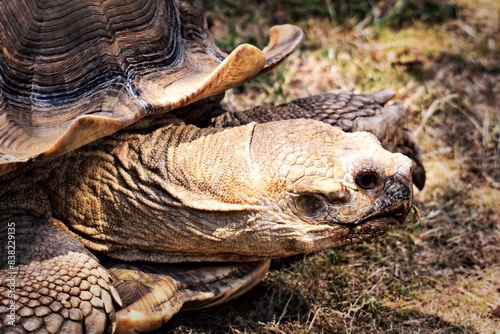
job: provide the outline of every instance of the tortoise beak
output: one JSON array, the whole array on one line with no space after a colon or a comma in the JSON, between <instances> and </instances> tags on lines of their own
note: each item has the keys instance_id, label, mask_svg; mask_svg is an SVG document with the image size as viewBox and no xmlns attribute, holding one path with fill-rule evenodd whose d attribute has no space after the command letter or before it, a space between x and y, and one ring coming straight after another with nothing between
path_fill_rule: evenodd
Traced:
<instances>
[{"instance_id":1,"label":"tortoise beak","mask_svg":"<svg viewBox=\"0 0 500 334\"><path fill-rule=\"evenodd\" d=\"M374 197L376 198L372 205L364 216L360 219L360 223L378 220L394 220L400 223L404 222L411 208L413 200L413 196L411 182L409 182L399 175L395 175L385 180L378 194Z\"/></svg>"}]
</instances>

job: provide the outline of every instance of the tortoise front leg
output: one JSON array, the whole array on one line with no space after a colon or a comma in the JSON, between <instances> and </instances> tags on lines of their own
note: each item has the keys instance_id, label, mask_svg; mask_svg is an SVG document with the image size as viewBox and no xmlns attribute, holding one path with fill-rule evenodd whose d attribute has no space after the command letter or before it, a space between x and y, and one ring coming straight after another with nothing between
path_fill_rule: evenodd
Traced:
<instances>
[{"instance_id":1,"label":"tortoise front leg","mask_svg":"<svg viewBox=\"0 0 500 334\"><path fill-rule=\"evenodd\" d=\"M193 310L213 306L238 297L249 290L262 280L269 268L270 260L263 260L254 262L238 263L213 263L197 264L192 266L168 264L140 263L129 263L123 262L109 263L108 271L115 280L115 286L123 301L124 308L117 312L117 333L142 333L152 331L159 328L180 310Z\"/></svg>"},{"instance_id":2,"label":"tortoise front leg","mask_svg":"<svg viewBox=\"0 0 500 334\"><path fill-rule=\"evenodd\" d=\"M115 314L115 306L121 303L118 295L111 284L110 276L94 256L85 249L82 244L54 225L55 220L50 220L23 215L0 218L1 257L2 265L0 272L0 333L11 333L41 332L50 333L112 333L116 325Z\"/></svg>"}]
</instances>

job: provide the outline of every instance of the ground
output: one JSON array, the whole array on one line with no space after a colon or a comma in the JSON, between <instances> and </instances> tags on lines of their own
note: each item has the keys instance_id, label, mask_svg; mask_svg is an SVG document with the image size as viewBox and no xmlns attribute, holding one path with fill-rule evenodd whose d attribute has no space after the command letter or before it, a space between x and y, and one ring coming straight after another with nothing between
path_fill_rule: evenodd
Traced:
<instances>
[{"instance_id":1,"label":"ground","mask_svg":"<svg viewBox=\"0 0 500 334\"><path fill-rule=\"evenodd\" d=\"M228 93L225 102L228 108L241 110L261 103L278 104L297 98L340 88L352 89L358 92L373 92L391 87L409 111L409 124L424 152L427 183L423 191L415 191L415 204L420 210L421 217L396 227L385 236L358 245L280 260L261 284L237 300L211 309L181 313L173 318L164 331L171 333L500 333L500 125L500 47L499 21L500 5L499 0L400 0L378 1L316 0L256 1L208 1L210 28L221 47L227 51L244 42L265 46L268 27L274 24L295 23L305 31L305 38L299 49L277 70Z\"/></svg>"}]
</instances>

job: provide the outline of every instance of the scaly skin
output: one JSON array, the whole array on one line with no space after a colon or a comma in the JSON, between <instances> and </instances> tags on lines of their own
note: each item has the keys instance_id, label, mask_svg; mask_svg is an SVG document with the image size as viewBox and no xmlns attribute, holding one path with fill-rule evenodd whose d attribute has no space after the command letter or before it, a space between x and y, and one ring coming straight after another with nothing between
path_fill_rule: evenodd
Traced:
<instances>
[{"instance_id":1,"label":"scaly skin","mask_svg":"<svg viewBox=\"0 0 500 334\"><path fill-rule=\"evenodd\" d=\"M125 261L144 261L166 263L208 261L253 261L316 251L368 239L386 232L395 222L404 220L412 202L411 161L402 155L384 151L373 135L366 133L346 133L322 122L310 120L294 120L245 125L228 129L214 128L201 129L191 125L176 124L171 120L151 119L90 144L55 161L26 167L0 178L0 218L3 230L12 221L17 227L18 248L16 256L17 268L16 295L30 297L16 299L17 310L25 310L15 318L18 329L57 328L48 316L58 319L59 330L66 326L89 332L111 330L114 325L113 312L121 307L110 276L90 252ZM4 304L9 302L9 270L2 270L0 293ZM49 270L56 263L78 263L90 267L88 273L77 270ZM45 291L51 299L44 299L48 305L59 299L65 301L62 308L30 304L30 300L41 301ZM55 286L36 286L33 296L28 286L53 279ZM8 312L0 307L0 319L6 329ZM161 316L165 320L178 310L167 310ZM78 292L74 287L76 275L81 279ZM189 296L177 303L189 302ZM127 324L135 322L125 316ZM34 235L29 228L38 229Z\"/></svg>"}]
</instances>

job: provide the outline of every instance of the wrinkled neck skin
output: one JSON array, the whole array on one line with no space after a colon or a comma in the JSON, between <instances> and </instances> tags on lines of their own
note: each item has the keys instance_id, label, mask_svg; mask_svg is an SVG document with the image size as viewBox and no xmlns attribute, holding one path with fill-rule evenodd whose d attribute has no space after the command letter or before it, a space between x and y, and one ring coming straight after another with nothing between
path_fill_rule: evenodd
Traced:
<instances>
[{"instance_id":1,"label":"wrinkled neck skin","mask_svg":"<svg viewBox=\"0 0 500 334\"><path fill-rule=\"evenodd\" d=\"M249 147L254 125L227 130L201 129L191 125L165 125L153 131L137 131L133 128L92 144L63 158L56 173L60 176L47 179L46 185L52 208L52 216L65 224L60 227L66 228L89 248L123 260L135 260L161 262L201 261L210 258L210 253L222 251L219 245L226 243L228 229L234 223L234 229L245 228L241 224L261 206L259 195L248 178L250 174Z\"/></svg>"},{"instance_id":2,"label":"wrinkled neck skin","mask_svg":"<svg viewBox=\"0 0 500 334\"><path fill-rule=\"evenodd\" d=\"M317 121L296 120L259 124L254 123L229 129L202 129L185 124L148 125L146 121L137 128L130 128L86 146L36 170L43 178L37 182L46 193L54 221L89 248L122 260L164 262L228 261L248 261L316 251L360 241L385 233L393 222L383 218L367 224L356 224L376 212L383 212L385 207L397 207L398 215L405 217L411 203L411 162L406 158L383 150L373 136L348 134ZM367 192L354 188L352 168L359 168L360 163L390 180ZM313 216L301 215L293 201L303 193L313 195L328 203ZM390 190L392 195L382 202L374 200ZM358 152L356 146L365 146L363 155Z\"/></svg>"}]
</instances>

